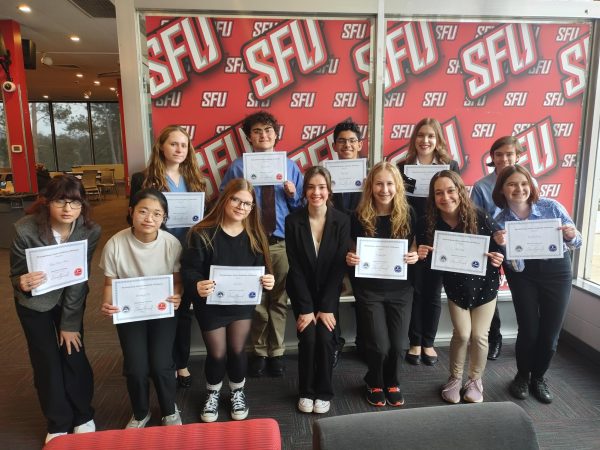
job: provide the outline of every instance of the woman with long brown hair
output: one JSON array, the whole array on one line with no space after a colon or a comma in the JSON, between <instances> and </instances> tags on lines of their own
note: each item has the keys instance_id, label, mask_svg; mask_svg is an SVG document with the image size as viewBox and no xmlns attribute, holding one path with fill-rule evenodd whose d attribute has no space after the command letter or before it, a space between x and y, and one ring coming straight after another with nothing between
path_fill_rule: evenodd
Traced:
<instances>
[{"instance_id":1,"label":"woman with long brown hair","mask_svg":"<svg viewBox=\"0 0 600 450\"><path fill-rule=\"evenodd\" d=\"M229 380L232 420L244 420L249 412L244 391L247 368L247 357L244 348L249 333L255 305L208 305L205 298L215 291L215 282L209 278L211 265L230 266L266 266L266 273L271 271L267 239L262 228L256 207L256 195L251 183L241 178L237 178L230 181L225 187L214 207L202 221L191 228L182 258L182 272L185 290L190 294L194 303L194 311L200 327L207 351L205 366L207 389L206 399L201 415L202 422L217 421L220 391L226 372ZM274 276L268 273L260 278L264 289L269 290L273 288Z\"/></svg>"}]
</instances>

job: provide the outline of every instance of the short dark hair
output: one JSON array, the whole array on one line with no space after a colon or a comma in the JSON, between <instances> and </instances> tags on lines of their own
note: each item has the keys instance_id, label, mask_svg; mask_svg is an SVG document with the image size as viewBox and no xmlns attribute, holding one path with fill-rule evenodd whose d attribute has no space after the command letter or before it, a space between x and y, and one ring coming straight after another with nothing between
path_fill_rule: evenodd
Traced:
<instances>
[{"instance_id":1,"label":"short dark hair","mask_svg":"<svg viewBox=\"0 0 600 450\"><path fill-rule=\"evenodd\" d=\"M349 120L337 124L334 130L333 137L334 141L336 141L340 133L344 131L350 131L354 133L359 141L361 138L361 134L360 130L358 126L355 122Z\"/></svg>"},{"instance_id":2,"label":"short dark hair","mask_svg":"<svg viewBox=\"0 0 600 450\"><path fill-rule=\"evenodd\" d=\"M515 164L517 165L505 167L498 176L492 194L492 199L497 206L502 209L506 208L507 202L502 189L507 179L515 173L519 173L525 176L528 182L530 189L530 195L527 201L530 205L536 203L539 199L539 188L533 180L533 178L528 170L522 166Z\"/></svg>"},{"instance_id":3,"label":"short dark hair","mask_svg":"<svg viewBox=\"0 0 600 450\"><path fill-rule=\"evenodd\" d=\"M498 149L506 145L513 146L515 147L515 149L517 160L521 155L524 151L523 147L515 136L504 136L497 139L492 145L489 151L490 158L493 159L486 165L489 167L494 167L493 158L494 152Z\"/></svg>"},{"instance_id":4,"label":"short dark hair","mask_svg":"<svg viewBox=\"0 0 600 450\"><path fill-rule=\"evenodd\" d=\"M162 208L164 212L164 219L161 225L161 229L166 229L165 224L168 218L168 203L166 198L162 192L154 188L147 188L136 192L131 201L130 206L130 212L128 216L128 221L131 226L132 224L132 212L137 204L141 201L145 199L153 199L158 201Z\"/></svg>"},{"instance_id":5,"label":"short dark hair","mask_svg":"<svg viewBox=\"0 0 600 450\"><path fill-rule=\"evenodd\" d=\"M263 110L246 116L244 120L242 125L242 129L245 134L247 139L249 140L252 129L257 123L267 124L273 127L276 135L276 144L279 139L279 130L280 128L276 118L273 115L266 111Z\"/></svg>"}]
</instances>

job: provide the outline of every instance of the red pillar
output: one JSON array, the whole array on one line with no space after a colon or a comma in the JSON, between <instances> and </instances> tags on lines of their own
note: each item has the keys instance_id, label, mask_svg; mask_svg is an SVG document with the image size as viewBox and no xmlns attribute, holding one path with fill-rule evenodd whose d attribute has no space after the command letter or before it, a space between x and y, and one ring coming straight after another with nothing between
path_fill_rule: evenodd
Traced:
<instances>
[{"instance_id":1,"label":"red pillar","mask_svg":"<svg viewBox=\"0 0 600 450\"><path fill-rule=\"evenodd\" d=\"M11 63L9 71L16 88L14 92L1 91L6 114L6 124L9 156L11 163L15 192L38 192L35 165L35 157L31 127L28 99L20 30L20 24L11 20L0 20L0 31L7 49L10 53ZM7 80L4 70L0 69L0 84ZM21 151L17 153L18 147L20 145Z\"/></svg>"}]
</instances>

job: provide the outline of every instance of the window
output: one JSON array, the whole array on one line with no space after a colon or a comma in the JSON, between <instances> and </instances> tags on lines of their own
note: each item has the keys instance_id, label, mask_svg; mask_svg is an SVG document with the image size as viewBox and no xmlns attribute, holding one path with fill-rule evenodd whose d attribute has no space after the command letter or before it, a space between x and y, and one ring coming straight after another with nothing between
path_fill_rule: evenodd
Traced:
<instances>
[{"instance_id":1,"label":"window","mask_svg":"<svg viewBox=\"0 0 600 450\"><path fill-rule=\"evenodd\" d=\"M95 159L95 164L114 164L123 162L121 141L120 122L119 108L117 103L91 103L91 115L93 146Z\"/></svg>"},{"instance_id":2,"label":"window","mask_svg":"<svg viewBox=\"0 0 600 450\"><path fill-rule=\"evenodd\" d=\"M93 164L89 125L87 103L52 103L52 107L54 122L56 145L56 149L58 160L58 169L62 171L70 171L72 167L84 164Z\"/></svg>"},{"instance_id":3,"label":"window","mask_svg":"<svg viewBox=\"0 0 600 450\"><path fill-rule=\"evenodd\" d=\"M43 164L50 171L57 171L56 161L52 137L52 132L50 110L50 103L30 103L30 111L32 132L36 162Z\"/></svg>"},{"instance_id":4,"label":"window","mask_svg":"<svg viewBox=\"0 0 600 450\"><path fill-rule=\"evenodd\" d=\"M4 106L3 102L0 102L0 168L10 168L11 166L8 153L8 146L6 130L6 123Z\"/></svg>"}]
</instances>

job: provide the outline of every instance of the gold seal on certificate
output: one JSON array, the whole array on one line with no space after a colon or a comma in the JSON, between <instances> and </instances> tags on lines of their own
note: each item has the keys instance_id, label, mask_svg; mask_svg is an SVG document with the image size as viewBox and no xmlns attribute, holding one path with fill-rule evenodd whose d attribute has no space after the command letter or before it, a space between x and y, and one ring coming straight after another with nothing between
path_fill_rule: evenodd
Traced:
<instances>
[{"instance_id":1,"label":"gold seal on certificate","mask_svg":"<svg viewBox=\"0 0 600 450\"><path fill-rule=\"evenodd\" d=\"M563 257L563 237L561 228L561 221L558 217L553 219L530 220L518 221L509 221L505 222L506 236L506 258L510 260L523 259L551 259Z\"/></svg>"},{"instance_id":2,"label":"gold seal on certificate","mask_svg":"<svg viewBox=\"0 0 600 450\"><path fill-rule=\"evenodd\" d=\"M435 231L432 256L431 269L436 270L461 273L481 276L485 276L487 268L487 258L486 253L488 253L490 237L488 236L440 231Z\"/></svg>"},{"instance_id":3,"label":"gold seal on certificate","mask_svg":"<svg viewBox=\"0 0 600 450\"><path fill-rule=\"evenodd\" d=\"M276 185L281 184L287 180L287 156L285 152L275 151L271 152L243 153L243 170L244 178L256 186L269 185Z\"/></svg>"},{"instance_id":4,"label":"gold seal on certificate","mask_svg":"<svg viewBox=\"0 0 600 450\"><path fill-rule=\"evenodd\" d=\"M114 324L165 318L174 316L174 306L172 302L166 301L168 297L173 295L174 291L173 282L173 274L161 276L155 276L115 279L112 282L112 300L114 305L119 307L120 311L112 316Z\"/></svg>"},{"instance_id":5,"label":"gold seal on certificate","mask_svg":"<svg viewBox=\"0 0 600 450\"><path fill-rule=\"evenodd\" d=\"M366 158L359 159L329 160L325 160L321 162L324 167L327 168L331 175L332 190L336 193L353 192L362 192L364 180L366 177Z\"/></svg>"},{"instance_id":6,"label":"gold seal on certificate","mask_svg":"<svg viewBox=\"0 0 600 450\"><path fill-rule=\"evenodd\" d=\"M359 278L373 278L403 280L407 280L407 265L403 259L408 251L408 240L404 239L391 239L369 238L357 237L357 244L356 253L360 258L360 262L355 268L355 276Z\"/></svg>"},{"instance_id":7,"label":"gold seal on certificate","mask_svg":"<svg viewBox=\"0 0 600 450\"><path fill-rule=\"evenodd\" d=\"M437 173L443 170L449 170L450 166L448 165L439 165L404 165L404 172L405 175L416 180L415 189L413 193L406 193L410 196L421 197L427 197L429 193L429 185L432 177Z\"/></svg>"},{"instance_id":8,"label":"gold seal on certificate","mask_svg":"<svg viewBox=\"0 0 600 450\"><path fill-rule=\"evenodd\" d=\"M215 288L213 293L206 298L206 305L259 305L262 294L262 287L260 279L265 273L265 266L226 266L210 265L209 279L215 281Z\"/></svg>"},{"instance_id":9,"label":"gold seal on certificate","mask_svg":"<svg viewBox=\"0 0 600 450\"><path fill-rule=\"evenodd\" d=\"M168 216L166 224L167 228L187 228L192 226L201 221L204 213L205 192L163 192L168 204Z\"/></svg>"}]
</instances>

